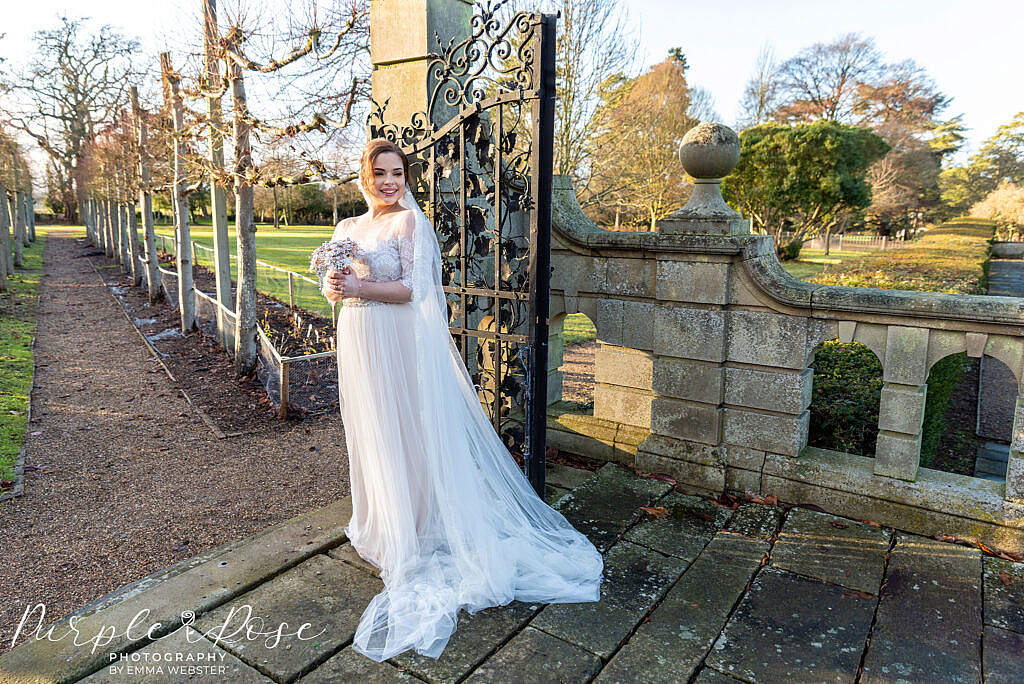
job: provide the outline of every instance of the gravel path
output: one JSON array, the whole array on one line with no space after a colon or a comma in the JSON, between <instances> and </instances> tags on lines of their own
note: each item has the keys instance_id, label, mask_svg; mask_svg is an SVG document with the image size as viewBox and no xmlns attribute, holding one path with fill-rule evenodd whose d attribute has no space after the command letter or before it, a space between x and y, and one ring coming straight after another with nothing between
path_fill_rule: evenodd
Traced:
<instances>
[{"instance_id":1,"label":"gravel path","mask_svg":"<svg viewBox=\"0 0 1024 684\"><path fill-rule=\"evenodd\" d=\"M43 624L50 624L115 589L161 570L165 567L347 495L349 490L343 427L337 414L301 423L277 421L259 433L223 440L216 439L160 368L86 258L77 256L92 250L72 232L53 232L46 242L37 334L33 418L26 441L25 494L0 506L0 654L12 648L11 640L26 608L43 603L47 612Z\"/></svg>"}]
</instances>

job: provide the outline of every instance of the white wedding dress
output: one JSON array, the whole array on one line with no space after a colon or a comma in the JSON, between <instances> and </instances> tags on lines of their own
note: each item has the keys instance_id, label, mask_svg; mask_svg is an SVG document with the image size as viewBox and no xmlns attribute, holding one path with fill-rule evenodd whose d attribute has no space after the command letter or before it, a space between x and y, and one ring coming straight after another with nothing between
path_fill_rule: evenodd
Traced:
<instances>
[{"instance_id":1,"label":"white wedding dress","mask_svg":"<svg viewBox=\"0 0 1024 684\"><path fill-rule=\"evenodd\" d=\"M400 202L408 210L386 224L371 224L366 216L341 221L331 239L352 238L364 252L352 265L354 274L367 281L399 280L413 291L413 301L400 304L344 297L337 325L337 353L341 410L349 456L353 511L345 532L358 554L380 568L384 589L366 606L354 638L353 649L379 662L410 649L437 659L455 630L460 609L472 612L513 601L562 603L599 600L603 561L593 544L536 494L488 420L449 331L440 274L439 247L432 227L408 191Z\"/></svg>"}]
</instances>

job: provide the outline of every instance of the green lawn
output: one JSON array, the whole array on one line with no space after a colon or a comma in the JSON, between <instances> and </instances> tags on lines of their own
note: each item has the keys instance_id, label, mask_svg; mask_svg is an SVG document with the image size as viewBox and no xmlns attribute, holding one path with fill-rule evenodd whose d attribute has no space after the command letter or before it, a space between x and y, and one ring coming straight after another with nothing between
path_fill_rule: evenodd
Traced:
<instances>
[{"instance_id":1,"label":"green lawn","mask_svg":"<svg viewBox=\"0 0 1024 684\"><path fill-rule=\"evenodd\" d=\"M38 289L42 272L42 254L49 226L36 226L36 240L24 249L24 269L15 268L15 273L7 280L7 291L0 295L0 480L9 480L14 478L13 464L22 446L27 424L27 414L33 364L32 345L35 333Z\"/></svg>"},{"instance_id":2,"label":"green lawn","mask_svg":"<svg viewBox=\"0 0 1024 684\"><path fill-rule=\"evenodd\" d=\"M308 272L310 254L314 249L331 237L335 228L328 226L297 226L285 227L275 230L271 224L257 224L256 240L258 260L307 276L315 278L315 274ZM322 296L317 286L298 280L293 280L293 292L296 306L329 318L331 314L330 303ZM288 282L287 275L273 270L257 267L257 290L288 302ZM212 226L193 225L190 230L193 242L212 248L213 244ZM229 230L229 249L232 255L231 264L232 278L237 280L236 242L233 230ZM197 250L197 263L212 269L212 253ZM155 234L173 238L173 226L155 226Z\"/></svg>"},{"instance_id":3,"label":"green lawn","mask_svg":"<svg viewBox=\"0 0 1024 684\"><path fill-rule=\"evenodd\" d=\"M826 256L823 249L811 249L805 248L800 251L799 259L782 262L783 268L793 276L799 279L807 279L817 275L824 271L826 266L840 264L858 259L868 255L876 250L857 251L853 250L831 250L830 254Z\"/></svg>"}]
</instances>

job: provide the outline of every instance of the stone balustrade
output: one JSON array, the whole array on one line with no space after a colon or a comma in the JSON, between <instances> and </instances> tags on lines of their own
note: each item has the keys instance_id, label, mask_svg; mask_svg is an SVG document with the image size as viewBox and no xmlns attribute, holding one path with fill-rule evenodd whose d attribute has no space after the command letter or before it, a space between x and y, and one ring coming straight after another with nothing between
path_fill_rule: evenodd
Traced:
<instances>
[{"instance_id":1,"label":"stone balustrade","mask_svg":"<svg viewBox=\"0 0 1024 684\"><path fill-rule=\"evenodd\" d=\"M938 360L956 353L1000 359L1020 382L1024 357L1024 299L817 285L793 278L779 265L771 237L750 234L749 224L723 203L717 184L738 160L739 139L726 127L706 123L689 133L681 148L682 163L698 184L689 205L660 222L657 232L606 231L586 220L565 177L555 179L550 326L557 337L566 314L585 313L597 327L593 416L562 416L549 421L549 442L567 448L613 460L630 461L641 471L668 473L684 486L712 492L752 492L926 534L945 534L976 539L1017 551L1024 550L1024 407L1018 390L1006 484L923 468L919 465L928 372ZM878 355L883 371L876 454L871 458L807 447L815 348L824 340L860 341ZM551 344L550 400L559 396L561 346Z\"/></svg>"}]
</instances>

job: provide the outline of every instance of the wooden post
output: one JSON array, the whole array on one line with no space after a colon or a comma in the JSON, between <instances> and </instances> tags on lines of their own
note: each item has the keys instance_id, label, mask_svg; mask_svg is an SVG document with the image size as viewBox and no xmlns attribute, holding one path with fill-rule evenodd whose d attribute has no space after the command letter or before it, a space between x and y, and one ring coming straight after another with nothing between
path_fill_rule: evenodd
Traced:
<instances>
[{"instance_id":1,"label":"wooden post","mask_svg":"<svg viewBox=\"0 0 1024 684\"><path fill-rule=\"evenodd\" d=\"M171 98L169 103L174 133L174 197L178 222L178 241L176 247L176 262L178 273L179 299L182 333L189 333L195 326L192 266L190 244L189 212L184 167L185 147L183 139L183 107L178 86L179 80L171 68L170 54L165 52L160 55L161 70L164 81L169 87Z\"/></svg>"},{"instance_id":2,"label":"wooden post","mask_svg":"<svg viewBox=\"0 0 1024 684\"><path fill-rule=\"evenodd\" d=\"M290 271L287 272L288 280L289 307L294 309L295 305L294 298L294 290L293 273Z\"/></svg>"},{"instance_id":3,"label":"wooden post","mask_svg":"<svg viewBox=\"0 0 1024 684\"><path fill-rule=\"evenodd\" d=\"M230 257L226 205L226 189L218 184L215 177L211 175L210 184L213 230L215 287L216 291L215 298L218 303L216 315L218 339L222 347L227 347L229 337L226 330L229 321L222 310L234 311L231 294ZM219 43L216 0L204 0L204 54L206 70L206 90L211 93L218 93L222 87L217 56L214 49ZM207 129L208 135L209 162L211 167L219 171L224 167L223 137L220 130L222 115L220 97L206 97L209 122Z\"/></svg>"},{"instance_id":4,"label":"wooden post","mask_svg":"<svg viewBox=\"0 0 1024 684\"><path fill-rule=\"evenodd\" d=\"M257 358L256 349L256 263L254 205L254 191L248 176L253 168L249 135L248 111L242 70L238 64L229 57L229 78L231 83L233 107L234 167L234 183L236 203L237 288L236 299L235 355L234 360L236 373L242 377L254 372ZM232 37L233 43L228 49L237 45L240 38L236 32Z\"/></svg>"},{"instance_id":5,"label":"wooden post","mask_svg":"<svg viewBox=\"0 0 1024 684\"><path fill-rule=\"evenodd\" d=\"M159 262L156 250L152 208L152 195L150 191L150 170L148 156L148 131L139 103L137 86L131 86L130 91L130 99L136 128L139 183L138 200L144 235L147 290L149 302L154 303L159 299L162 292L162 285L158 269Z\"/></svg>"},{"instance_id":6,"label":"wooden post","mask_svg":"<svg viewBox=\"0 0 1024 684\"><path fill-rule=\"evenodd\" d=\"M289 370L289 364L285 363L282 358L280 361L280 369L279 384L280 382L279 396L280 402L278 412L279 419L286 419L288 414L289 392L290 375Z\"/></svg>"}]
</instances>

